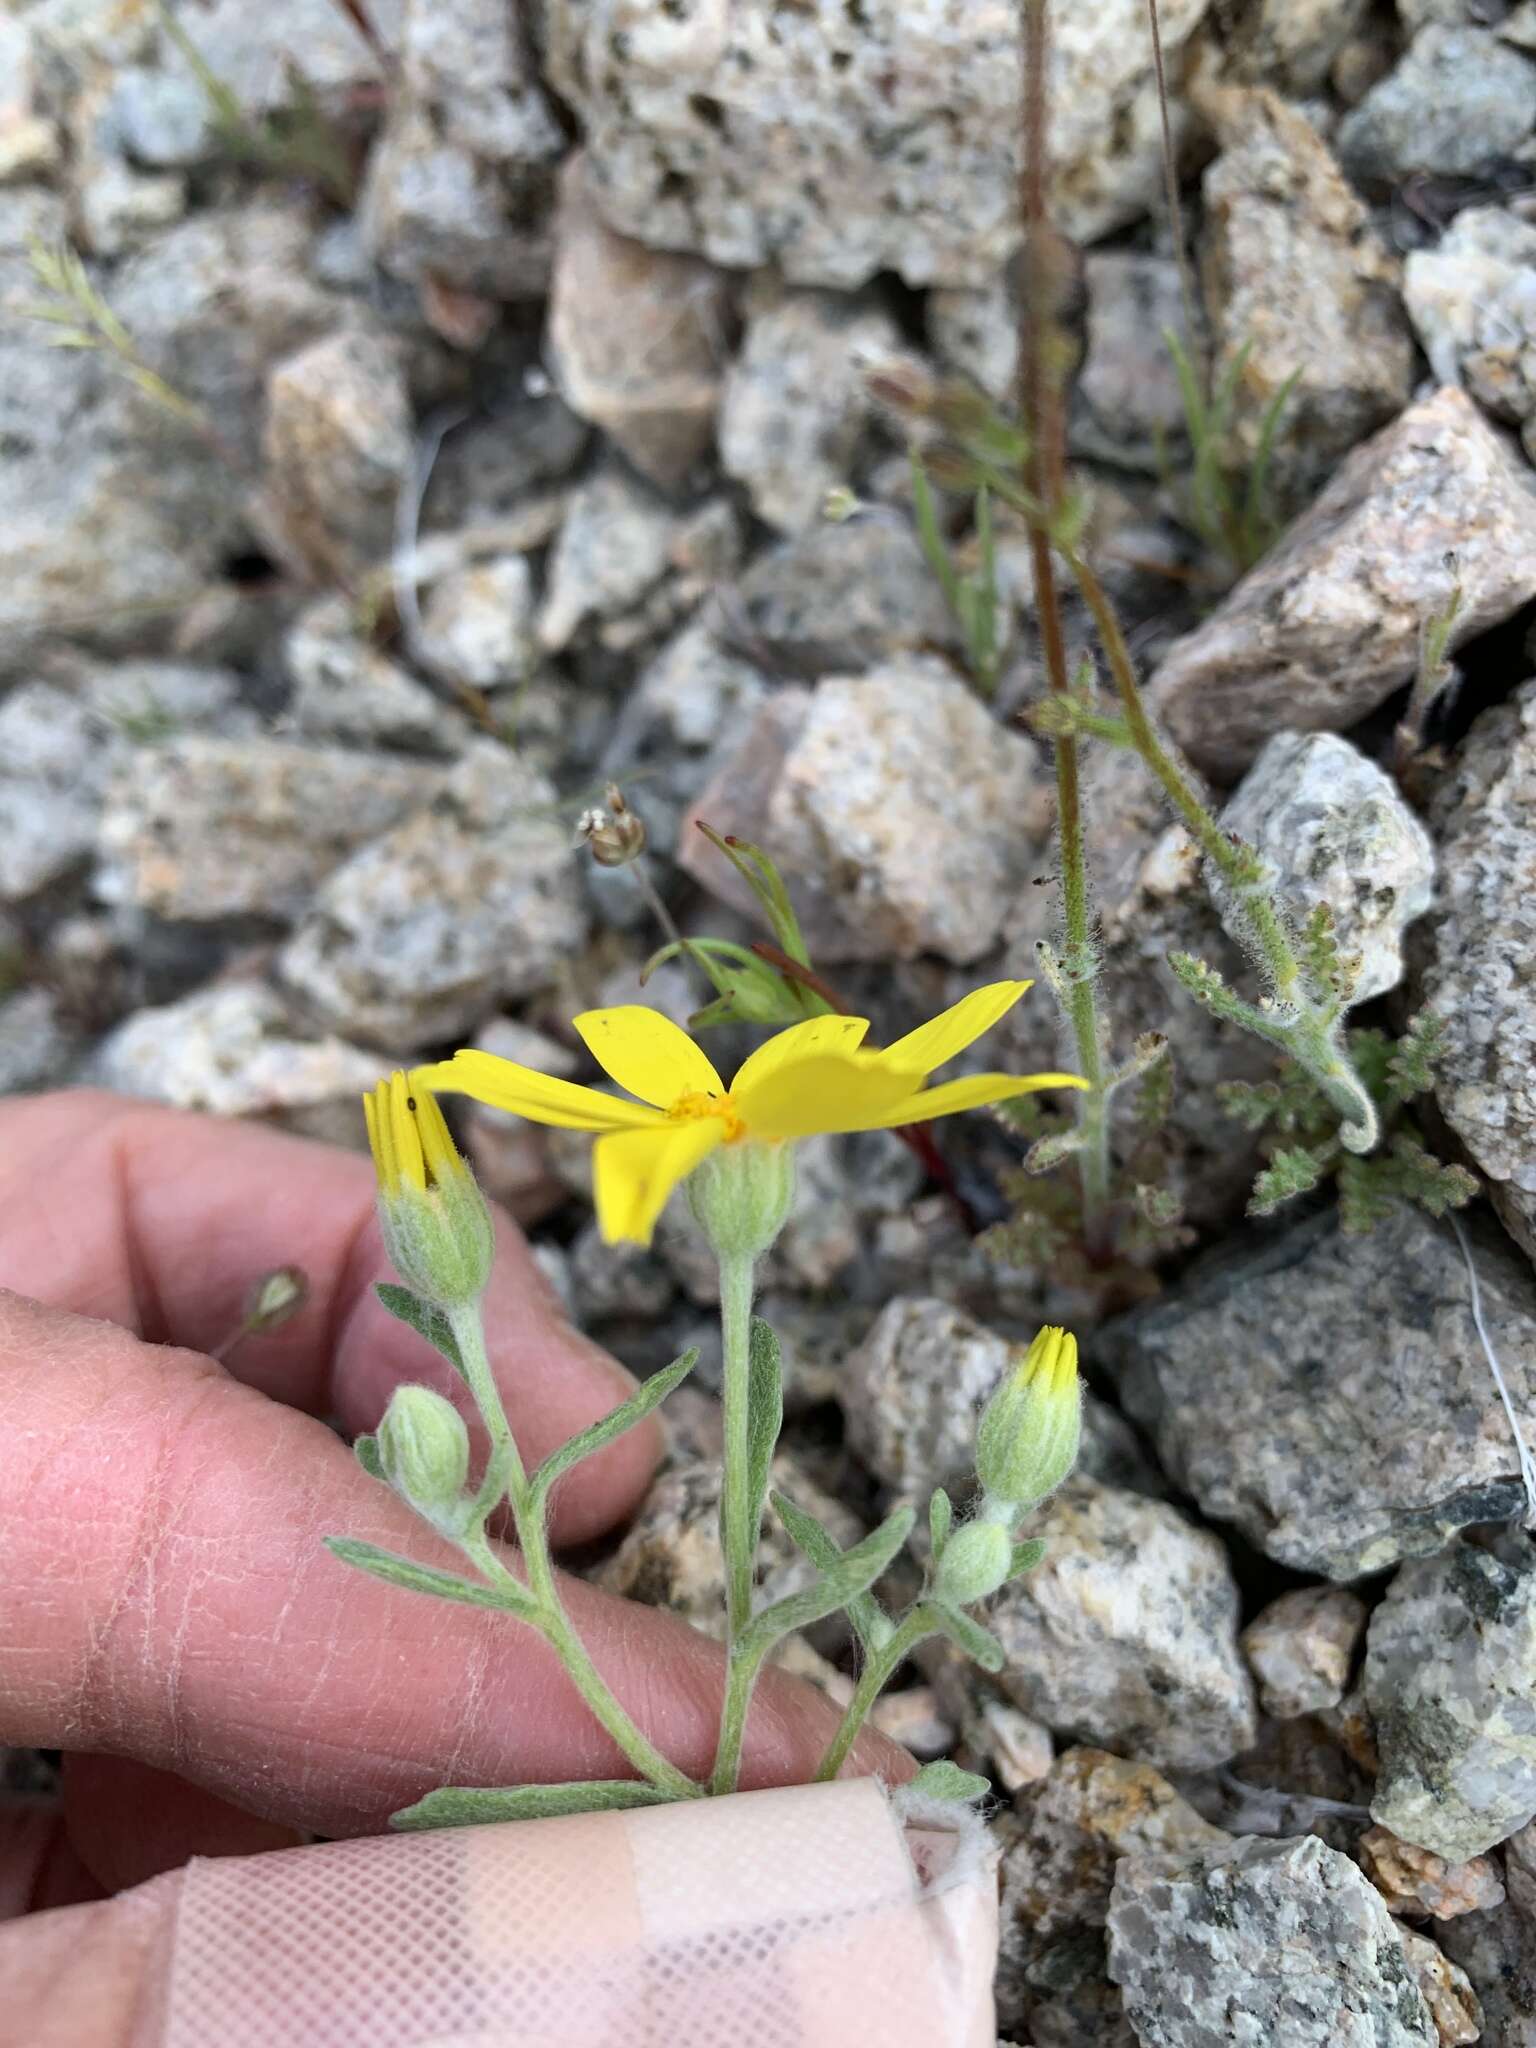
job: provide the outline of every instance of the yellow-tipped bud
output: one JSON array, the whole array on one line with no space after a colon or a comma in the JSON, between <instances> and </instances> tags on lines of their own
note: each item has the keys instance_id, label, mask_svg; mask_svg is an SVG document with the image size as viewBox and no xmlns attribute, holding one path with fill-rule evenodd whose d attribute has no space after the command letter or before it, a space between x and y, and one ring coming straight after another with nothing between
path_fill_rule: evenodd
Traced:
<instances>
[{"instance_id":1,"label":"yellow-tipped bud","mask_svg":"<svg viewBox=\"0 0 1536 2048\"><path fill-rule=\"evenodd\" d=\"M419 1076L396 1072L364 1098L368 1133L379 1183L379 1214L387 1251L402 1280L426 1301L449 1310L479 1299L488 1281L495 1247L489 1209L469 1170L455 1148L438 1103Z\"/></svg>"},{"instance_id":2,"label":"yellow-tipped bud","mask_svg":"<svg viewBox=\"0 0 1536 2048\"><path fill-rule=\"evenodd\" d=\"M1081 1407L1076 1338L1062 1328L1046 1327L1039 1332L1026 1354L1016 1362L983 1411L977 1434L977 1473L984 1493L1023 1512L1045 1498L1065 1480L1076 1462L1080 1445Z\"/></svg>"},{"instance_id":3,"label":"yellow-tipped bud","mask_svg":"<svg viewBox=\"0 0 1536 2048\"><path fill-rule=\"evenodd\" d=\"M376 1434L376 1451L384 1478L404 1499L445 1534L453 1536L463 1525L470 1449L467 1427L455 1408L443 1396L424 1386L409 1384L396 1388Z\"/></svg>"}]
</instances>

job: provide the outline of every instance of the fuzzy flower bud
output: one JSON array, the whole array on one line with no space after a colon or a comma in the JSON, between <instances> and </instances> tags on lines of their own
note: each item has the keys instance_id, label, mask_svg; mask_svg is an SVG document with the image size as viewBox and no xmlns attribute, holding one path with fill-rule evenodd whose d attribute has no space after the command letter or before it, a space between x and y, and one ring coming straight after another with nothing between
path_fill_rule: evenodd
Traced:
<instances>
[{"instance_id":1,"label":"fuzzy flower bud","mask_svg":"<svg viewBox=\"0 0 1536 2048\"><path fill-rule=\"evenodd\" d=\"M1014 1365L983 1411L977 1434L977 1474L985 1494L1023 1512L1043 1500L1063 1482L1075 1464L1079 1451L1081 1402L1076 1338L1061 1328L1047 1327L1040 1331L1026 1354Z\"/></svg>"},{"instance_id":2,"label":"fuzzy flower bud","mask_svg":"<svg viewBox=\"0 0 1536 2048\"><path fill-rule=\"evenodd\" d=\"M386 1249L403 1282L424 1299L448 1311L478 1301L489 1279L494 1249L493 1225L485 1199L455 1148L436 1100L419 1076L396 1072L364 1098L369 1137L379 1182L379 1213Z\"/></svg>"},{"instance_id":3,"label":"fuzzy flower bud","mask_svg":"<svg viewBox=\"0 0 1536 2048\"><path fill-rule=\"evenodd\" d=\"M740 1256L755 1258L772 1247L788 1216L794 1193L793 1147L787 1143L769 1144L748 1141L722 1145L697 1167L686 1184L694 1215L717 1257Z\"/></svg>"},{"instance_id":4,"label":"fuzzy flower bud","mask_svg":"<svg viewBox=\"0 0 1536 2048\"><path fill-rule=\"evenodd\" d=\"M1008 1529L994 1521L979 1519L955 1529L945 1546L937 1570L934 1589L940 1599L957 1606L966 1606L990 1596L1008 1579L1013 1547Z\"/></svg>"},{"instance_id":5,"label":"fuzzy flower bud","mask_svg":"<svg viewBox=\"0 0 1536 2048\"><path fill-rule=\"evenodd\" d=\"M376 1434L377 1457L385 1480L411 1505L445 1535L454 1535L462 1525L465 1487L469 1471L470 1445L466 1425L456 1410L443 1396L423 1386L410 1384L396 1388Z\"/></svg>"}]
</instances>

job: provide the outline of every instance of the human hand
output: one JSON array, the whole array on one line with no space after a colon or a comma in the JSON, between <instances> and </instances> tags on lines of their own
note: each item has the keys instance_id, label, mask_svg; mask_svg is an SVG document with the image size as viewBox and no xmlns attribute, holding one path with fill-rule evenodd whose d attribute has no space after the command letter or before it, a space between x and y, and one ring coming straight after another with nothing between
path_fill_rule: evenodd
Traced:
<instances>
[{"instance_id":1,"label":"human hand","mask_svg":"<svg viewBox=\"0 0 1536 2048\"><path fill-rule=\"evenodd\" d=\"M324 1416L351 1434L373 1426L402 1378L456 1389L425 1346L377 1306L371 1287L387 1270L373 1220L373 1174L365 1159L269 1132L77 1091L0 1108L0 1291L0 1370L0 1742L66 1751L60 1812L0 1812L0 1918L101 1898L199 1855L239 1854L382 1829L390 1812L444 1781L487 1784L623 1776L624 1766L541 1641L503 1616L417 1598L353 1573L322 1548L322 1536L345 1532L441 1565L419 1520L359 1468ZM485 1308L493 1362L517 1436L533 1461L622 1400L632 1384L616 1363L565 1325L525 1246L508 1224ZM723 1686L721 1650L672 1617L570 1582L569 1610L607 1681L658 1745L691 1774L707 1773ZM50 1912L0 1935L7 1995L0 2041L111 2043L134 1984L116 1944L93 1945L76 1913ZM839 1717L818 1693L772 1674L755 1699L743 1782L754 1786L810 1777ZM555 1506L556 1540L584 1541L627 1515L642 1494L660 1448L655 1426L635 1431L568 1475ZM226 1371L206 1354L236 1325L253 1279L293 1262L306 1269L310 1295L291 1322L243 1341ZM872 1738L858 1764L904 1777L908 1760Z\"/></svg>"}]
</instances>

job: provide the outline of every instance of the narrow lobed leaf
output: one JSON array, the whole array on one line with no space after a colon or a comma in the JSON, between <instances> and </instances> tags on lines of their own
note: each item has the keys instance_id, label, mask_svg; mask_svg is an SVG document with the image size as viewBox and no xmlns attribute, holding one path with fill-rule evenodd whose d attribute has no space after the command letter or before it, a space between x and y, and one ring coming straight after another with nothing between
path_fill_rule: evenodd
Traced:
<instances>
[{"instance_id":1,"label":"narrow lobed leaf","mask_svg":"<svg viewBox=\"0 0 1536 2048\"><path fill-rule=\"evenodd\" d=\"M545 1498L556 1481L579 1462L601 1450L647 1418L685 1378L697 1362L698 1348L690 1348L670 1365L646 1380L631 1399L551 1453L533 1475L530 1491L535 1504Z\"/></svg>"},{"instance_id":2,"label":"narrow lobed leaf","mask_svg":"<svg viewBox=\"0 0 1536 2048\"><path fill-rule=\"evenodd\" d=\"M375 1292L382 1306L392 1315L412 1328L430 1344L464 1377L464 1369L457 1341L447 1317L441 1309L417 1296L412 1290L395 1283L376 1283Z\"/></svg>"},{"instance_id":3,"label":"narrow lobed leaf","mask_svg":"<svg viewBox=\"0 0 1536 2048\"><path fill-rule=\"evenodd\" d=\"M779 1490L771 1493L772 1504L791 1538L806 1557L822 1571L835 1565L843 1554L835 1539L813 1517ZM893 1631L893 1624L873 1594L865 1591L847 1603L846 1612L864 1651L869 1654L884 1646Z\"/></svg>"},{"instance_id":4,"label":"narrow lobed leaf","mask_svg":"<svg viewBox=\"0 0 1536 2048\"><path fill-rule=\"evenodd\" d=\"M597 1811L625 1810L670 1802L669 1795L641 1781L609 1780L502 1788L444 1787L390 1816L392 1830L415 1831L560 1817Z\"/></svg>"},{"instance_id":5,"label":"narrow lobed leaf","mask_svg":"<svg viewBox=\"0 0 1536 2048\"><path fill-rule=\"evenodd\" d=\"M893 1560L909 1536L916 1515L910 1506L894 1511L875 1531L838 1557L808 1589L781 1599L757 1615L741 1640L740 1654L745 1658L761 1658L781 1638L849 1605L873 1585Z\"/></svg>"},{"instance_id":6,"label":"narrow lobed leaf","mask_svg":"<svg viewBox=\"0 0 1536 2048\"><path fill-rule=\"evenodd\" d=\"M532 1599L415 1562L357 1538L325 1537L326 1547L340 1560L386 1582L402 1588L464 1604L513 1612L528 1620L536 1612Z\"/></svg>"}]
</instances>

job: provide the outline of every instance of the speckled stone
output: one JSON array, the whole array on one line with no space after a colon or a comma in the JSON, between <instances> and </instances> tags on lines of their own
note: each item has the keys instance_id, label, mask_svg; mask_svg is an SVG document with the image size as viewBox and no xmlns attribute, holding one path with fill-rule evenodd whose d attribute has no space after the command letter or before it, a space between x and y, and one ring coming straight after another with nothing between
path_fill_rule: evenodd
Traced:
<instances>
[{"instance_id":1,"label":"speckled stone","mask_svg":"<svg viewBox=\"0 0 1536 2048\"><path fill-rule=\"evenodd\" d=\"M1339 154L1354 178L1376 185L1392 184L1415 174L1471 176L1498 158L1517 153L1536 123L1536 67L1486 28L1429 23L1414 38L1399 63L1342 122L1338 135Z\"/></svg>"},{"instance_id":2,"label":"speckled stone","mask_svg":"<svg viewBox=\"0 0 1536 2048\"><path fill-rule=\"evenodd\" d=\"M718 1528L721 1478L718 1458L675 1463L654 1482L614 1556L596 1573L597 1584L643 1605L669 1608L710 1636L722 1637L725 1629L725 1589ZM757 1599L761 1606L808 1588L817 1572L791 1540L771 1508L765 1510L758 1553ZM816 1485L789 1452L779 1452L773 1463L772 1484L817 1518L844 1549L859 1541L867 1532L856 1516Z\"/></svg>"},{"instance_id":3,"label":"speckled stone","mask_svg":"<svg viewBox=\"0 0 1536 2048\"><path fill-rule=\"evenodd\" d=\"M1363 1237L1344 1237L1330 1213L1217 1251L1196 1265L1163 1300L1113 1326L1096 1340L1096 1357L1118 1366L1127 1410L1150 1430L1170 1475L1216 1520L1231 1523L1267 1554L1295 1569L1345 1581L1439 1549L1457 1529L1514 1515L1523 1499L1508 1427L1472 1319L1466 1268L1450 1228L1405 1205ZM1469 1227L1487 1323L1528 1438L1536 1433L1536 1282L1496 1227L1475 1219Z\"/></svg>"},{"instance_id":4,"label":"speckled stone","mask_svg":"<svg viewBox=\"0 0 1536 2048\"><path fill-rule=\"evenodd\" d=\"M691 250L735 269L775 264L790 281L849 289L890 268L915 285L985 283L1018 243L1014 149L1018 126L1017 12L1009 0L808 0L794 8L716 0L682 0L675 8L637 8L628 0L554 0L547 13L550 80L576 111L586 136L597 200L616 228L664 248ZM1142 0L1101 0L1093 8L1063 9L1053 24L1053 136L1058 224L1076 239L1090 239L1145 213L1158 179L1160 132ZM1172 64L1207 12L1208 0L1164 0L1161 27Z\"/></svg>"},{"instance_id":5,"label":"speckled stone","mask_svg":"<svg viewBox=\"0 0 1536 2048\"><path fill-rule=\"evenodd\" d=\"M107 902L131 904L170 919L205 920L244 915L289 921L305 909L317 886L361 843L385 831L442 787L440 767L270 739L227 740L193 735L143 750L119 769L108 791L99 836L95 892Z\"/></svg>"},{"instance_id":6,"label":"speckled stone","mask_svg":"<svg viewBox=\"0 0 1536 2048\"><path fill-rule=\"evenodd\" d=\"M1495 1863L1485 1855L1454 1863L1397 1837L1390 1829L1377 1825L1364 1832L1357 1846L1360 1862L1394 1913L1408 1918L1430 1918L1444 1922L1468 1913L1487 1911L1503 1903L1506 1893Z\"/></svg>"},{"instance_id":7,"label":"speckled stone","mask_svg":"<svg viewBox=\"0 0 1536 2048\"><path fill-rule=\"evenodd\" d=\"M1271 735L1285 729L1336 729L1352 725L1410 680L1416 668L1422 622L1450 589L1444 558L1453 553L1464 600L1453 630L1453 647L1506 619L1536 595L1536 490L1467 394L1450 387L1419 401L1348 457L1316 501L1208 620L1173 646L1150 681L1150 697L1180 744L1203 770L1222 780L1235 780Z\"/></svg>"},{"instance_id":8,"label":"speckled stone","mask_svg":"<svg viewBox=\"0 0 1536 2048\"><path fill-rule=\"evenodd\" d=\"M997 1995L999 2024L1044 2048L1131 2048L1135 2038L1124 2016L1119 1990L1107 1978L1105 1926L1116 1864L1123 1855L1186 1851L1214 1847L1229 1839L1223 1831L1206 1823L1153 1766L1123 1760L1100 1750L1078 1747L1060 1755L1045 1777L1023 1789L1003 1822L1002 1913Z\"/></svg>"},{"instance_id":9,"label":"speckled stone","mask_svg":"<svg viewBox=\"0 0 1536 2048\"><path fill-rule=\"evenodd\" d=\"M1170 1505L1076 1476L1024 1525L1024 1534L1045 1539L1048 1549L1042 1563L994 1597L984 1618L1008 1654L998 1683L1015 1703L1053 1729L1169 1768L1196 1769L1225 1761L1252 1744L1256 1725L1253 1684L1237 1648L1237 1592L1224 1546Z\"/></svg>"},{"instance_id":10,"label":"speckled stone","mask_svg":"<svg viewBox=\"0 0 1536 2048\"><path fill-rule=\"evenodd\" d=\"M1480 1855L1536 1816L1536 1565L1522 1540L1513 1538L1499 1557L1461 1541L1437 1556L1408 1563L1399 1571L1370 1624L1365 1672L1366 1695L1375 1721L1382 1768L1371 1807L1373 1817L1403 1839L1455 1863Z\"/></svg>"},{"instance_id":11,"label":"speckled stone","mask_svg":"<svg viewBox=\"0 0 1536 2048\"><path fill-rule=\"evenodd\" d=\"M330 1035L307 1035L275 991L257 983L237 983L204 989L177 1003L140 1010L109 1034L93 1055L90 1078L99 1085L180 1107L229 1116L259 1115L357 1100L388 1073L383 1059Z\"/></svg>"},{"instance_id":12,"label":"speckled stone","mask_svg":"<svg viewBox=\"0 0 1536 2048\"><path fill-rule=\"evenodd\" d=\"M1289 1591L1268 1604L1242 1632L1241 1645L1258 1682L1260 1704L1265 1713L1281 1720L1337 1706L1344 1698L1369 1614L1363 1601L1345 1588L1309 1587Z\"/></svg>"},{"instance_id":13,"label":"speckled stone","mask_svg":"<svg viewBox=\"0 0 1536 2048\"><path fill-rule=\"evenodd\" d=\"M533 992L554 975L586 933L587 913L569 837L549 785L494 742L476 741L443 783L439 798L354 855L324 884L279 961L284 980L337 1029L405 1051L471 1031L503 1001Z\"/></svg>"},{"instance_id":14,"label":"speckled stone","mask_svg":"<svg viewBox=\"0 0 1536 2048\"><path fill-rule=\"evenodd\" d=\"M1127 1856L1117 1868L1108 1916L1109 1964L1139 2042L1163 2048L1225 2048L1236 2040L1295 2048L1438 2048L1439 2036L1387 1909L1353 1863L1310 1835L1294 1841L1251 1837L1170 1856Z\"/></svg>"},{"instance_id":15,"label":"speckled stone","mask_svg":"<svg viewBox=\"0 0 1536 2048\"><path fill-rule=\"evenodd\" d=\"M609 228L591 199L583 157L569 159L561 174L546 343L552 374L573 411L602 429L638 469L664 488L680 486L711 443L732 326L730 278L691 256L661 252Z\"/></svg>"},{"instance_id":16,"label":"speckled stone","mask_svg":"<svg viewBox=\"0 0 1536 2048\"><path fill-rule=\"evenodd\" d=\"M1031 740L999 726L963 681L935 660L911 657L882 664L861 677L830 676L812 693L782 688L764 705L742 745L697 800L696 812L720 828L770 846L794 897L811 956L828 961L910 959L929 951L960 965L975 961L996 941L1013 902L1034 872L1031 842L1045 787L1039 755ZM681 864L716 894L750 912L751 901L729 866L687 823L677 853Z\"/></svg>"},{"instance_id":17,"label":"speckled stone","mask_svg":"<svg viewBox=\"0 0 1536 2048\"><path fill-rule=\"evenodd\" d=\"M1387 773L1348 741L1334 734L1282 732L1270 739L1221 814L1222 827L1248 841L1271 866L1281 903L1301 921L1322 902L1332 908L1340 953L1359 961L1348 1000L1356 1005L1395 987L1404 975L1403 936L1408 925L1428 910L1436 876L1432 840ZM1228 912L1231 932L1241 912Z\"/></svg>"},{"instance_id":18,"label":"speckled stone","mask_svg":"<svg viewBox=\"0 0 1536 2048\"><path fill-rule=\"evenodd\" d=\"M748 294L743 342L727 376L719 425L720 459L726 474L745 485L757 514L780 532L796 532L818 524L828 491L849 481L854 458L874 409L865 382L867 369L895 351L899 336L888 314L876 305L835 293L784 289L765 279Z\"/></svg>"},{"instance_id":19,"label":"speckled stone","mask_svg":"<svg viewBox=\"0 0 1536 2048\"><path fill-rule=\"evenodd\" d=\"M1492 1198L1509 1230L1536 1262L1536 992L1525 970L1536 936L1536 681L1476 720L1455 762L1436 790L1430 820L1438 841L1443 881L1432 915L1421 928L1422 996L1444 1022L1446 1050L1437 1075L1436 1100L1449 1125L1490 1183Z\"/></svg>"},{"instance_id":20,"label":"speckled stone","mask_svg":"<svg viewBox=\"0 0 1536 2048\"><path fill-rule=\"evenodd\" d=\"M1275 93L1255 90L1235 97L1218 120L1225 148L1205 174L1201 270L1213 333L1213 380L1235 376L1227 457L1244 474L1258 455L1273 398L1289 380L1290 392L1269 467L1271 499L1284 511L1304 504L1354 444L1400 412L1409 399L1414 371L1414 346L1398 293L1399 267L1311 121Z\"/></svg>"}]
</instances>

